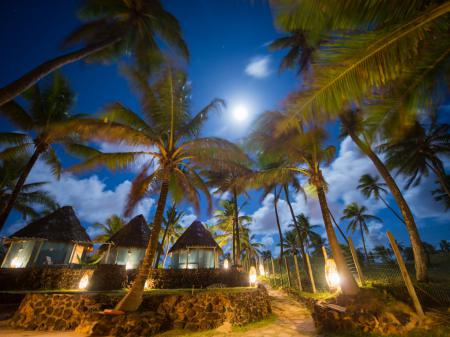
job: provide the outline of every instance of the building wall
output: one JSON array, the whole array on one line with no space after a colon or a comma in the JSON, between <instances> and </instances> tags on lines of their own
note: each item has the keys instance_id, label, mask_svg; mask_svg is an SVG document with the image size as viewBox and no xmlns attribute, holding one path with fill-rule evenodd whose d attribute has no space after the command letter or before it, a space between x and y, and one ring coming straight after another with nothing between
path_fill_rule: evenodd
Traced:
<instances>
[{"instance_id":1,"label":"building wall","mask_svg":"<svg viewBox=\"0 0 450 337\"><path fill-rule=\"evenodd\" d=\"M210 268L218 268L217 259L217 252L213 249L197 249L193 248L188 250L182 250L176 251L172 253L172 268L177 269L187 269Z\"/></svg>"},{"instance_id":2,"label":"building wall","mask_svg":"<svg viewBox=\"0 0 450 337\"><path fill-rule=\"evenodd\" d=\"M139 265L143 259L145 252L145 248L125 247L112 247L110 250L109 256L104 263L109 264L125 265L127 269L137 269Z\"/></svg>"}]
</instances>

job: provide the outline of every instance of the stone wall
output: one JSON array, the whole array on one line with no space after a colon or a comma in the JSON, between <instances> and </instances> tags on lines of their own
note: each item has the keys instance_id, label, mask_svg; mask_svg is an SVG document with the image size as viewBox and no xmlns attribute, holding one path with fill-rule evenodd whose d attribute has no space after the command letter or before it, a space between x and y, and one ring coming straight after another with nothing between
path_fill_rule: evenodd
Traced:
<instances>
[{"instance_id":1,"label":"stone wall","mask_svg":"<svg viewBox=\"0 0 450 337\"><path fill-rule=\"evenodd\" d=\"M49 290L72 289L79 289L79 284L82 277L87 274L90 279L88 290L116 290L125 287L127 283L127 276L124 266L110 265L99 265L98 267L84 268L69 268L66 266L56 266L23 268L4 268L0 269L0 288L2 291L7 290Z\"/></svg>"},{"instance_id":2,"label":"stone wall","mask_svg":"<svg viewBox=\"0 0 450 337\"><path fill-rule=\"evenodd\" d=\"M148 284L149 288L164 289L193 288L205 288L212 285L222 285L228 287L240 287L249 285L248 273L230 269L224 270L226 269L154 269L149 273Z\"/></svg>"},{"instance_id":3,"label":"stone wall","mask_svg":"<svg viewBox=\"0 0 450 337\"><path fill-rule=\"evenodd\" d=\"M139 311L117 316L105 315L99 312L106 308L112 308L120 300L119 296L68 294L28 294L23 300L19 309L11 320L11 325L15 328L19 328L35 330L73 330L99 336L147 336L170 329L202 330L215 328L226 322L236 325L241 325L263 319L271 313L270 301L267 292L263 287L249 289L221 289L170 295L146 295Z\"/></svg>"}]
</instances>

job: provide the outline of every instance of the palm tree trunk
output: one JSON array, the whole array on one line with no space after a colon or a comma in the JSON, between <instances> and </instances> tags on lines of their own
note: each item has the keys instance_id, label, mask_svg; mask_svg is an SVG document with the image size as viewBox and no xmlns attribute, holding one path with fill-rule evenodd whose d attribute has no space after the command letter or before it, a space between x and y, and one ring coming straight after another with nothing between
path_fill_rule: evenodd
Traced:
<instances>
[{"instance_id":1,"label":"palm tree trunk","mask_svg":"<svg viewBox=\"0 0 450 337\"><path fill-rule=\"evenodd\" d=\"M355 295L360 291L347 265L344 256L340 247L331 221L327 203L325 193L322 184L323 179L321 176L321 172L319 171L320 179L319 177L320 183L316 184L317 193L325 226L332 253L334 259L340 276L341 282L340 286L344 294L349 295Z\"/></svg>"},{"instance_id":2,"label":"palm tree trunk","mask_svg":"<svg viewBox=\"0 0 450 337\"><path fill-rule=\"evenodd\" d=\"M347 244L347 246L349 246L349 242L347 238L342 230L335 219L330 209L329 212L329 213L333 222L341 235L343 237Z\"/></svg>"},{"instance_id":3,"label":"palm tree trunk","mask_svg":"<svg viewBox=\"0 0 450 337\"><path fill-rule=\"evenodd\" d=\"M367 155L383 178L390 190L404 218L414 255L416 278L419 281L428 281L428 274L424 250L416 224L412 213L397 184L384 164L368 145L367 145L352 132L350 132L349 135L362 152Z\"/></svg>"},{"instance_id":4,"label":"palm tree trunk","mask_svg":"<svg viewBox=\"0 0 450 337\"><path fill-rule=\"evenodd\" d=\"M379 197L380 199L391 212L404 224L406 224L404 220L405 219L402 219L400 215L390 206L384 198L380 195Z\"/></svg>"},{"instance_id":5,"label":"palm tree trunk","mask_svg":"<svg viewBox=\"0 0 450 337\"><path fill-rule=\"evenodd\" d=\"M288 204L293 222L296 229L299 240L300 248L302 256L302 260L305 270L308 270L306 259L306 253L300 229L298 225L298 223L290 201L288 189L286 185L283 185L284 192L285 194L286 200Z\"/></svg>"},{"instance_id":6,"label":"palm tree trunk","mask_svg":"<svg viewBox=\"0 0 450 337\"><path fill-rule=\"evenodd\" d=\"M0 215L0 230L2 229L6 222L10 213L13 209L19 195L32 169L37 161L39 157L45 150L45 146L41 145L37 145L33 154L27 163L22 172L12 192L10 197Z\"/></svg>"},{"instance_id":7,"label":"palm tree trunk","mask_svg":"<svg viewBox=\"0 0 450 337\"><path fill-rule=\"evenodd\" d=\"M105 40L104 42L90 46L85 47L79 50L59 56L49 61L43 63L33 69L15 81L0 89L0 106L13 99L29 88L37 83L41 79L52 72L66 65L77 61L87 57L119 41L121 39L119 38Z\"/></svg>"},{"instance_id":8,"label":"palm tree trunk","mask_svg":"<svg viewBox=\"0 0 450 337\"><path fill-rule=\"evenodd\" d=\"M236 242L236 262L236 266L240 266L240 253L241 255L240 246L240 242L239 223L239 213L237 199L237 195L236 190L233 190L233 201L235 210L234 219L235 226Z\"/></svg>"},{"instance_id":9,"label":"palm tree trunk","mask_svg":"<svg viewBox=\"0 0 450 337\"><path fill-rule=\"evenodd\" d=\"M359 224L360 230L363 246L366 259L367 262L368 260L368 255L366 247L365 239L363 229L361 222Z\"/></svg>"},{"instance_id":10,"label":"palm tree trunk","mask_svg":"<svg viewBox=\"0 0 450 337\"><path fill-rule=\"evenodd\" d=\"M158 249L158 252L155 263L155 268L158 268L159 262L163 248L164 248L164 244L166 237L168 229L170 225L168 222L167 225L164 231L164 232L161 244L160 249Z\"/></svg>"},{"instance_id":11,"label":"palm tree trunk","mask_svg":"<svg viewBox=\"0 0 450 337\"><path fill-rule=\"evenodd\" d=\"M116 310L129 311L136 311L142 302L142 299L145 283L147 279L157 247L159 234L160 233L162 220L168 194L168 189L169 185L167 177L162 183L157 207L153 221L153 225L149 242L145 252L144 258L140 267L138 273L130 290L121 300L116 306Z\"/></svg>"},{"instance_id":12,"label":"palm tree trunk","mask_svg":"<svg viewBox=\"0 0 450 337\"><path fill-rule=\"evenodd\" d=\"M281 262L280 263L280 267L283 261L283 237L280 223L279 218L278 209L277 205L278 199L276 189L274 191L274 206L276 221L277 226L279 235L280 243L280 254L279 258Z\"/></svg>"}]
</instances>

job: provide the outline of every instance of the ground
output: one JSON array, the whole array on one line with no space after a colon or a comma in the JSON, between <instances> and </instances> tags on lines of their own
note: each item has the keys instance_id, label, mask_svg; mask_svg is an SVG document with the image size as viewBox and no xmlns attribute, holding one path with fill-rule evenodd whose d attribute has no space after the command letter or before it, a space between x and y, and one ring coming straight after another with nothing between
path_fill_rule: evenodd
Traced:
<instances>
[{"instance_id":1,"label":"ground","mask_svg":"<svg viewBox=\"0 0 450 337\"><path fill-rule=\"evenodd\" d=\"M224 326L216 330L193 333L186 333L186 331L169 331L157 336L164 337L173 337L177 336L196 337L204 336L257 337L288 337L292 336L305 337L310 337L317 336L312 318L305 306L295 301L280 291L274 290L269 290L273 312L273 317L260 322L255 323L239 328L235 328ZM65 337L83 337L87 335L70 332L45 332L10 330L7 325L0 323L0 335L3 337L32 337L36 336L45 337L54 337L58 336Z\"/></svg>"}]
</instances>

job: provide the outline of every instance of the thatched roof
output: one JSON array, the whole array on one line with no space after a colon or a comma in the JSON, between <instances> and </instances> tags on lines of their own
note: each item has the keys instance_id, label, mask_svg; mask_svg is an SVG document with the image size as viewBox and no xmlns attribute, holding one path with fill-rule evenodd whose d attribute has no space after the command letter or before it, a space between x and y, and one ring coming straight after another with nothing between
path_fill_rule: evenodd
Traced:
<instances>
[{"instance_id":1,"label":"thatched roof","mask_svg":"<svg viewBox=\"0 0 450 337\"><path fill-rule=\"evenodd\" d=\"M150 230L148 225L143 215L138 215L132 219L121 229L110 238L107 242L113 242L117 246L125 247L129 247L146 248L148 244L150 237Z\"/></svg>"},{"instance_id":2,"label":"thatched roof","mask_svg":"<svg viewBox=\"0 0 450 337\"><path fill-rule=\"evenodd\" d=\"M171 248L169 252L172 252L178 250L197 247L200 248L215 248L222 252L221 248L213 238L211 234L203 225L200 221L197 220L192 223L178 239Z\"/></svg>"},{"instance_id":3,"label":"thatched roof","mask_svg":"<svg viewBox=\"0 0 450 337\"><path fill-rule=\"evenodd\" d=\"M29 224L23 228L11 235L11 237L24 238L39 238L54 241L66 241L91 242L90 238L86 232L85 228L82 226L73 209L71 206L65 206L58 209L54 212Z\"/></svg>"}]
</instances>

